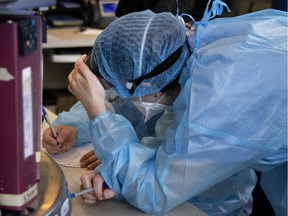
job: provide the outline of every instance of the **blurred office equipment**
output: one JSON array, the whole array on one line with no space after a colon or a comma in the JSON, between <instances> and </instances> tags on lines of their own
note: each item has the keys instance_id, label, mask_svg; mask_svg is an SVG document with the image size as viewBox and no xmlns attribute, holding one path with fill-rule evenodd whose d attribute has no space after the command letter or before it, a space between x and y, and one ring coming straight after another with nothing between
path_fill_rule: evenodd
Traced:
<instances>
[{"instance_id":1,"label":"blurred office equipment","mask_svg":"<svg viewBox=\"0 0 288 216\"><path fill-rule=\"evenodd\" d=\"M73 27L73 26L99 28L103 29L112 22L116 18L115 13L118 2L118 0L57 0L53 5L45 9L43 7L43 13L47 19L47 23L50 28Z\"/></svg>"},{"instance_id":2,"label":"blurred office equipment","mask_svg":"<svg viewBox=\"0 0 288 216\"><path fill-rule=\"evenodd\" d=\"M9 0L0 0L0 4L1 4L3 8L4 5L7 9L20 9L22 10L27 9L31 9L45 7L52 6L50 5L56 4L57 0ZM5 6L4 3L4 2L8 2Z\"/></svg>"}]
</instances>

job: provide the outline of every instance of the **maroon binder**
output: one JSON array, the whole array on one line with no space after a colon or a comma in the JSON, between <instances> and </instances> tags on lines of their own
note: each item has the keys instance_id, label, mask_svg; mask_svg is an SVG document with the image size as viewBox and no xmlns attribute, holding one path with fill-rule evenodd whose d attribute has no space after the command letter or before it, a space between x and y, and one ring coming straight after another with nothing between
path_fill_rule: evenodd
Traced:
<instances>
[{"instance_id":1,"label":"maroon binder","mask_svg":"<svg viewBox=\"0 0 288 216\"><path fill-rule=\"evenodd\" d=\"M37 182L39 179L39 172L41 124L42 79L42 65L41 61L42 57L41 40L41 17L34 15L0 15L0 97L1 101L0 110L0 209L4 209L21 211L33 202L37 197L38 191Z\"/></svg>"}]
</instances>

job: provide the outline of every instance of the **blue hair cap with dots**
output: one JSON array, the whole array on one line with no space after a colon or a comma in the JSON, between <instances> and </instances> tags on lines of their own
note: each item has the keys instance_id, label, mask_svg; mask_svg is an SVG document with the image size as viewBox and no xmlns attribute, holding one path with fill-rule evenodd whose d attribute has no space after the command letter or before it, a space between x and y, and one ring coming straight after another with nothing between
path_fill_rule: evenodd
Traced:
<instances>
[{"instance_id":1,"label":"blue hair cap with dots","mask_svg":"<svg viewBox=\"0 0 288 216\"><path fill-rule=\"evenodd\" d=\"M118 18L107 27L103 31L97 38L94 45L90 62L92 70L97 70L109 83L113 85L118 94L123 98L130 98L143 96L160 91L177 77L181 71L183 66L190 54L189 46L186 39L186 28L181 19L168 12L158 13L154 13L149 10L129 14ZM127 87L127 82L144 76L149 73L154 69L172 54L182 45L182 50L180 55L171 67L159 74L143 80L131 93Z\"/></svg>"}]
</instances>

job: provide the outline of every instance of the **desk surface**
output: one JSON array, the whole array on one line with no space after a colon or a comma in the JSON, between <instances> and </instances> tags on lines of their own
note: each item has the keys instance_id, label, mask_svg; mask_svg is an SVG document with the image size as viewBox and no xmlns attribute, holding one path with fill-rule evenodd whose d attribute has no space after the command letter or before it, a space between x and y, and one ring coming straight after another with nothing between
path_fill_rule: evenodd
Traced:
<instances>
[{"instance_id":1,"label":"desk surface","mask_svg":"<svg viewBox=\"0 0 288 216\"><path fill-rule=\"evenodd\" d=\"M94 35L89 35L79 34L80 30L78 27L67 27L65 28L60 28L48 29L47 34L47 43L43 43L43 46L42 44L43 49L66 48L87 47L92 47L95 41L96 37L100 34L102 30L98 30L96 34Z\"/></svg>"},{"instance_id":2,"label":"desk surface","mask_svg":"<svg viewBox=\"0 0 288 216\"><path fill-rule=\"evenodd\" d=\"M129 215L138 216L142 216L147 215L131 205L125 200L114 199L103 201L97 203L92 205L86 204L82 202L81 197L77 197L72 200L72 216L87 215L98 215L117 216L121 215L125 216ZM66 179L70 193L74 193L80 191L80 176L86 173L92 171L82 168L67 167L60 165L62 169ZM190 203L186 202L167 213L166 216L208 216ZM48 110L46 111L50 117L51 121L52 121L56 118L55 114ZM43 131L47 128L47 124L43 122L42 129Z\"/></svg>"}]
</instances>

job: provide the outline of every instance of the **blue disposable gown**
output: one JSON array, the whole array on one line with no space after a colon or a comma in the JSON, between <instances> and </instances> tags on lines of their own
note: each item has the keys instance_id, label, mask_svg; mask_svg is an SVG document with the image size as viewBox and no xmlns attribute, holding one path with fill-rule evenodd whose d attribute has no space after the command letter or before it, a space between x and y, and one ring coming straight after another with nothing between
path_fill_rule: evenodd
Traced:
<instances>
[{"instance_id":1,"label":"blue disposable gown","mask_svg":"<svg viewBox=\"0 0 288 216\"><path fill-rule=\"evenodd\" d=\"M188 200L210 215L242 215L249 214L250 197L256 181L256 177L252 168L264 173L262 185L277 215L287 215L287 177L285 178L287 159L287 21L285 12L267 10L232 18L221 18L212 20L205 25L199 25L195 35L191 34L188 39L193 52L181 74L180 81L182 89L171 110L166 110L161 118L156 123L154 136L138 137L134 126L125 116L109 112L102 113L90 122L81 104L77 104L70 112L61 114L54 124L67 124L76 126L79 132L77 144L82 144L91 140L97 153L102 162L100 172L110 188L121 194L134 206L150 214L161 214ZM268 182L273 178L273 185Z\"/></svg>"}]
</instances>

